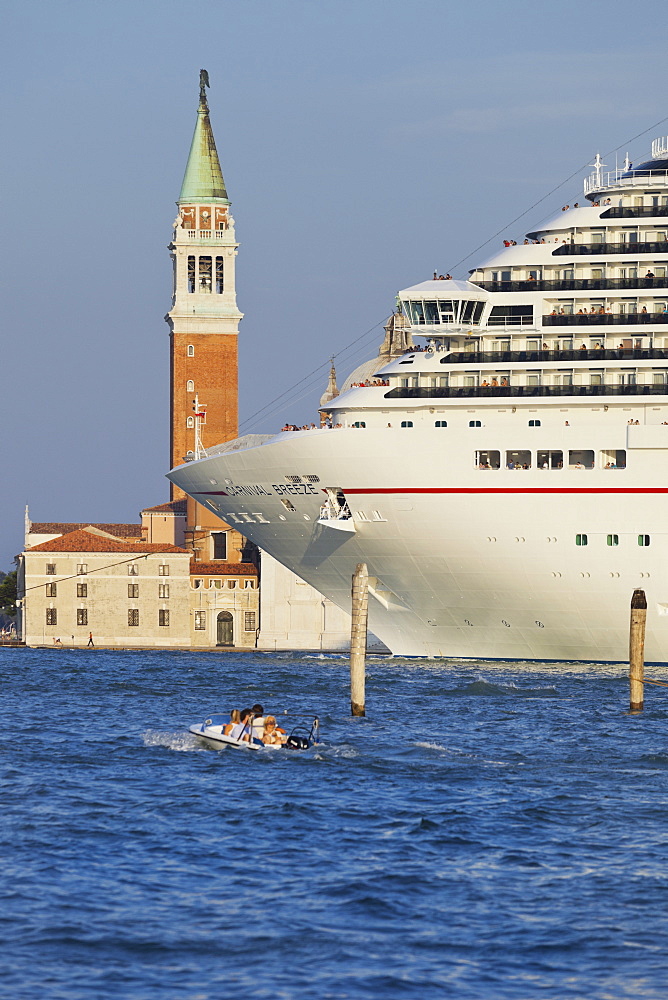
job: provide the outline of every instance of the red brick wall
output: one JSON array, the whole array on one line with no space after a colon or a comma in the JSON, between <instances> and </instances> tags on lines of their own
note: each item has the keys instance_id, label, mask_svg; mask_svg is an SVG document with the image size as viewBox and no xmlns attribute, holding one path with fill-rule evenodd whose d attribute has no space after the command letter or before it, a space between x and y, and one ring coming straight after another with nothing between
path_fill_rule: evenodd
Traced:
<instances>
[{"instance_id":1,"label":"red brick wall","mask_svg":"<svg viewBox=\"0 0 668 1000\"><path fill-rule=\"evenodd\" d=\"M196 392L201 404L205 404L207 416L201 432L203 446L207 448L238 436L238 347L236 334L173 334L171 336L171 467L182 464L187 451L194 449L194 428L187 428L187 418L193 415L193 400ZM183 492L173 486L172 499L183 497ZM187 349L189 344L195 345L194 357L188 357ZM188 380L194 381L195 391L187 391Z\"/></svg>"}]
</instances>

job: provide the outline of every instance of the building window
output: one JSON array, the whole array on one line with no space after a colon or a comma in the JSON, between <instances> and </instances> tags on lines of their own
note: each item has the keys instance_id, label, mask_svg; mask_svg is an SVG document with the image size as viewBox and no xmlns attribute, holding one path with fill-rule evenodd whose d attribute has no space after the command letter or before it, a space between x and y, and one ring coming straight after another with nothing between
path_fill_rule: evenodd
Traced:
<instances>
[{"instance_id":1,"label":"building window","mask_svg":"<svg viewBox=\"0 0 668 1000\"><path fill-rule=\"evenodd\" d=\"M206 626L206 611L194 611L194 626L195 630L205 630Z\"/></svg>"},{"instance_id":2,"label":"building window","mask_svg":"<svg viewBox=\"0 0 668 1000\"><path fill-rule=\"evenodd\" d=\"M88 571L87 564L83 563L81 564L77 564L77 575L86 575Z\"/></svg>"},{"instance_id":3,"label":"building window","mask_svg":"<svg viewBox=\"0 0 668 1000\"><path fill-rule=\"evenodd\" d=\"M192 585L193 589L199 589L202 587L203 581L202 579L195 579L192 581Z\"/></svg>"},{"instance_id":4,"label":"building window","mask_svg":"<svg viewBox=\"0 0 668 1000\"><path fill-rule=\"evenodd\" d=\"M46 625L57 625L57 609L53 608L46 608Z\"/></svg>"},{"instance_id":5,"label":"building window","mask_svg":"<svg viewBox=\"0 0 668 1000\"><path fill-rule=\"evenodd\" d=\"M56 564L46 564L46 575L56 575Z\"/></svg>"},{"instance_id":6,"label":"building window","mask_svg":"<svg viewBox=\"0 0 668 1000\"><path fill-rule=\"evenodd\" d=\"M187 285L189 294L195 292L195 256L188 256L188 272Z\"/></svg>"},{"instance_id":7,"label":"building window","mask_svg":"<svg viewBox=\"0 0 668 1000\"><path fill-rule=\"evenodd\" d=\"M235 589L237 585L237 580L235 579L228 579L227 583L227 587L230 589Z\"/></svg>"},{"instance_id":8,"label":"building window","mask_svg":"<svg viewBox=\"0 0 668 1000\"><path fill-rule=\"evenodd\" d=\"M218 294L222 294L224 290L224 260L222 256L218 256L216 259L216 291Z\"/></svg>"},{"instance_id":9,"label":"building window","mask_svg":"<svg viewBox=\"0 0 668 1000\"><path fill-rule=\"evenodd\" d=\"M244 631L255 631L256 627L256 615L255 611L245 611L244 614Z\"/></svg>"},{"instance_id":10,"label":"building window","mask_svg":"<svg viewBox=\"0 0 668 1000\"><path fill-rule=\"evenodd\" d=\"M87 583L77 583L77 598L85 598L88 596L87 591Z\"/></svg>"},{"instance_id":11,"label":"building window","mask_svg":"<svg viewBox=\"0 0 668 1000\"><path fill-rule=\"evenodd\" d=\"M537 427L541 426L541 420L539 419L533 419L528 421L528 426L531 427Z\"/></svg>"},{"instance_id":12,"label":"building window","mask_svg":"<svg viewBox=\"0 0 668 1000\"><path fill-rule=\"evenodd\" d=\"M53 597L57 596L57 583L46 583L46 597Z\"/></svg>"},{"instance_id":13,"label":"building window","mask_svg":"<svg viewBox=\"0 0 668 1000\"><path fill-rule=\"evenodd\" d=\"M253 589L254 584L252 580L245 580L244 583L244 588L247 589Z\"/></svg>"},{"instance_id":14,"label":"building window","mask_svg":"<svg viewBox=\"0 0 668 1000\"><path fill-rule=\"evenodd\" d=\"M88 626L88 609L81 609L77 609L77 626Z\"/></svg>"},{"instance_id":15,"label":"building window","mask_svg":"<svg viewBox=\"0 0 668 1000\"><path fill-rule=\"evenodd\" d=\"M158 569L158 576L169 576L169 564L161 564Z\"/></svg>"},{"instance_id":16,"label":"building window","mask_svg":"<svg viewBox=\"0 0 668 1000\"><path fill-rule=\"evenodd\" d=\"M227 537L225 532L212 532L213 548L213 560L225 560L227 557Z\"/></svg>"},{"instance_id":17,"label":"building window","mask_svg":"<svg viewBox=\"0 0 668 1000\"><path fill-rule=\"evenodd\" d=\"M482 426L481 421L477 420L470 420L468 426L471 427L480 427Z\"/></svg>"},{"instance_id":18,"label":"building window","mask_svg":"<svg viewBox=\"0 0 668 1000\"><path fill-rule=\"evenodd\" d=\"M194 392L195 388L195 384L193 380L188 380L187 383L186 388L187 392Z\"/></svg>"},{"instance_id":19,"label":"building window","mask_svg":"<svg viewBox=\"0 0 668 1000\"><path fill-rule=\"evenodd\" d=\"M128 598L133 599L137 599L139 596L139 585L135 583L130 583L132 584L128 584Z\"/></svg>"},{"instance_id":20,"label":"building window","mask_svg":"<svg viewBox=\"0 0 668 1000\"><path fill-rule=\"evenodd\" d=\"M443 427L447 427L447 421L442 420L439 420L435 421L435 427L439 428Z\"/></svg>"},{"instance_id":21,"label":"building window","mask_svg":"<svg viewBox=\"0 0 668 1000\"><path fill-rule=\"evenodd\" d=\"M587 534L576 534L576 546L586 546L588 543L588 538Z\"/></svg>"},{"instance_id":22,"label":"building window","mask_svg":"<svg viewBox=\"0 0 668 1000\"><path fill-rule=\"evenodd\" d=\"M159 598L168 599L169 597L169 584L158 584L159 595L158 593Z\"/></svg>"},{"instance_id":23,"label":"building window","mask_svg":"<svg viewBox=\"0 0 668 1000\"><path fill-rule=\"evenodd\" d=\"M128 609L128 626L139 626L139 609Z\"/></svg>"},{"instance_id":24,"label":"building window","mask_svg":"<svg viewBox=\"0 0 668 1000\"><path fill-rule=\"evenodd\" d=\"M137 565L133 563L128 565L128 575L133 576L137 576L138 574L138 567Z\"/></svg>"},{"instance_id":25,"label":"building window","mask_svg":"<svg viewBox=\"0 0 668 1000\"><path fill-rule=\"evenodd\" d=\"M607 546L618 546L619 542L619 536L616 534L607 534Z\"/></svg>"},{"instance_id":26,"label":"building window","mask_svg":"<svg viewBox=\"0 0 668 1000\"><path fill-rule=\"evenodd\" d=\"M400 425L403 428L412 428L413 426L413 422L411 421L402 421Z\"/></svg>"},{"instance_id":27,"label":"building window","mask_svg":"<svg viewBox=\"0 0 668 1000\"><path fill-rule=\"evenodd\" d=\"M159 626L163 626L167 627L170 623L169 618L170 614L169 610L163 609L159 609L158 616L158 622Z\"/></svg>"},{"instance_id":28,"label":"building window","mask_svg":"<svg viewBox=\"0 0 668 1000\"><path fill-rule=\"evenodd\" d=\"M650 545L650 536L645 534L646 535L638 535L638 545L641 546L645 546L645 547Z\"/></svg>"},{"instance_id":29,"label":"building window","mask_svg":"<svg viewBox=\"0 0 668 1000\"><path fill-rule=\"evenodd\" d=\"M190 357L194 357L195 353L195 350L194 345L188 345L187 350L187 356Z\"/></svg>"}]
</instances>

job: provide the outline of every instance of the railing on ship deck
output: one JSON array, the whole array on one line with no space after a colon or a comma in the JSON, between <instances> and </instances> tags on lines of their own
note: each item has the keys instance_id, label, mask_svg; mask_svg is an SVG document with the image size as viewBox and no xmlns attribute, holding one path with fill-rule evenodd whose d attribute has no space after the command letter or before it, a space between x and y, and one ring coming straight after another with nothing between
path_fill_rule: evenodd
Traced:
<instances>
[{"instance_id":1,"label":"railing on ship deck","mask_svg":"<svg viewBox=\"0 0 668 1000\"><path fill-rule=\"evenodd\" d=\"M668 394L668 386L664 385L597 385L581 386L575 385L547 386L543 385L531 386L524 385L520 386L429 387L396 387L384 394L386 399L422 399L441 398L458 399L495 397L508 398L522 398L574 396L580 397L587 396L597 397L606 396L664 396Z\"/></svg>"}]
</instances>

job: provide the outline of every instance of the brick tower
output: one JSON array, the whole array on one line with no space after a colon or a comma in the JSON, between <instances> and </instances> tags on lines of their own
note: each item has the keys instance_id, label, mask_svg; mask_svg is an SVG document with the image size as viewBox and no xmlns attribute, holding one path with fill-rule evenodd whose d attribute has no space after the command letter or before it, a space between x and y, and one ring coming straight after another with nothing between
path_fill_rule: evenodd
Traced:
<instances>
[{"instance_id":1,"label":"brick tower","mask_svg":"<svg viewBox=\"0 0 668 1000\"><path fill-rule=\"evenodd\" d=\"M200 94L195 129L179 198L171 250L174 279L172 307L166 318L170 328L171 353L170 446L171 468L195 456L195 430L194 401L197 395L201 410L206 409L206 419L200 427L201 443L204 448L235 438L238 433L238 326L242 316L237 307L235 285L235 261L237 250L233 220L211 126L205 88L209 86L208 75L203 69L200 73ZM209 544L197 545L197 538L225 528L211 512L189 499L185 543L194 550L195 559L209 557ZM185 495L172 485L172 500Z\"/></svg>"}]
</instances>

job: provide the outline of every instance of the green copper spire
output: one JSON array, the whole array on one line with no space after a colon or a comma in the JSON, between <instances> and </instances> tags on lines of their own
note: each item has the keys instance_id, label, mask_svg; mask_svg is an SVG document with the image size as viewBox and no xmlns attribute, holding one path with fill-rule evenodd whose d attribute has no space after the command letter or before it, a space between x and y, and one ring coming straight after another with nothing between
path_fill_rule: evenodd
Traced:
<instances>
[{"instance_id":1,"label":"green copper spire","mask_svg":"<svg viewBox=\"0 0 668 1000\"><path fill-rule=\"evenodd\" d=\"M211 126L205 88L209 86L208 74L206 70L200 70L200 97L196 124L185 173L179 198L179 203L188 202L208 202L214 199L223 200L229 203Z\"/></svg>"}]
</instances>

